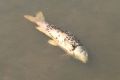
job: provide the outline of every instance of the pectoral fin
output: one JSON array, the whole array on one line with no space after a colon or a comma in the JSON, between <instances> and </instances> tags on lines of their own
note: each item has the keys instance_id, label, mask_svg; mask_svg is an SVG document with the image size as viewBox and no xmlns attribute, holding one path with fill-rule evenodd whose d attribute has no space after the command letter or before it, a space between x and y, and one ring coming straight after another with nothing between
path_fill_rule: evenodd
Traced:
<instances>
[{"instance_id":1,"label":"pectoral fin","mask_svg":"<svg viewBox=\"0 0 120 80\"><path fill-rule=\"evenodd\" d=\"M57 46L58 44L58 42L54 40L48 40L48 43L54 46Z\"/></svg>"}]
</instances>

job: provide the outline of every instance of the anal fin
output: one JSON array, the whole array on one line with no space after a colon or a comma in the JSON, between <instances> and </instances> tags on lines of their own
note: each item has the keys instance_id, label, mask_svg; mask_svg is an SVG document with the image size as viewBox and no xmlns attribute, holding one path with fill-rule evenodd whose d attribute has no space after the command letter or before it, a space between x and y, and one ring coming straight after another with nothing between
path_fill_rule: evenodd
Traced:
<instances>
[{"instance_id":1,"label":"anal fin","mask_svg":"<svg viewBox=\"0 0 120 80\"><path fill-rule=\"evenodd\" d=\"M54 40L48 40L48 43L54 46L58 46L58 42Z\"/></svg>"}]
</instances>

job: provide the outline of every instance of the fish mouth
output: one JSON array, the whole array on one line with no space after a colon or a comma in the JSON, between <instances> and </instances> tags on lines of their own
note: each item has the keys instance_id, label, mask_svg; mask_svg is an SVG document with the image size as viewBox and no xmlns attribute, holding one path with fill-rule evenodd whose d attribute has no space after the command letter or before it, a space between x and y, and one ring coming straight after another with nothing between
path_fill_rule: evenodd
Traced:
<instances>
[{"instance_id":1,"label":"fish mouth","mask_svg":"<svg viewBox=\"0 0 120 80\"><path fill-rule=\"evenodd\" d=\"M83 50L80 46L78 47L74 50L74 56L75 58L83 63L87 63L88 61L88 52L87 54L86 50Z\"/></svg>"},{"instance_id":2,"label":"fish mouth","mask_svg":"<svg viewBox=\"0 0 120 80\"><path fill-rule=\"evenodd\" d=\"M83 58L85 59L79 59L83 62L81 63L87 63L88 62L88 58Z\"/></svg>"},{"instance_id":3,"label":"fish mouth","mask_svg":"<svg viewBox=\"0 0 120 80\"><path fill-rule=\"evenodd\" d=\"M83 63L87 63L88 61L88 56L85 56L81 55L83 56L79 55L75 55L75 58Z\"/></svg>"}]
</instances>

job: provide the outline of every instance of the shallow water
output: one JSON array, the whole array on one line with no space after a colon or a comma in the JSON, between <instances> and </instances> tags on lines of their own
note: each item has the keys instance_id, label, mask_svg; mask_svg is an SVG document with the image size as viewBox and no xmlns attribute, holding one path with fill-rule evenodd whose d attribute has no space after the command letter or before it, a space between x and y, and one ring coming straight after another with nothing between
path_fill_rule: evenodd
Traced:
<instances>
[{"instance_id":1,"label":"shallow water","mask_svg":"<svg viewBox=\"0 0 120 80\"><path fill-rule=\"evenodd\" d=\"M120 12L119 5L120 1L118 0L65 0L28 0L0 0L0 25L1 23L0 30L0 80L120 80L120 57L119 59L120 53ZM39 10L43 11L47 21L60 27L63 29L68 30L76 35L86 47L89 53L89 61L87 64L83 64L68 56L62 56L66 53L59 48L50 45L46 42L50 39L41 33L40 33L35 29L33 24L23 18L23 14L36 14Z\"/></svg>"}]
</instances>

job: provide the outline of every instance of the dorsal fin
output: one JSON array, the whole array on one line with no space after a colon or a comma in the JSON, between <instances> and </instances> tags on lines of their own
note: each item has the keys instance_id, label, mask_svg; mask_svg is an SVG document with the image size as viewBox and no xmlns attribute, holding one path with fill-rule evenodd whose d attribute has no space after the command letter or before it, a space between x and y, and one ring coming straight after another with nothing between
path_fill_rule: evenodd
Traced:
<instances>
[{"instance_id":1,"label":"dorsal fin","mask_svg":"<svg viewBox=\"0 0 120 80\"><path fill-rule=\"evenodd\" d=\"M42 12L41 11L37 13L36 16L37 19L44 22L45 20L45 18Z\"/></svg>"}]
</instances>

